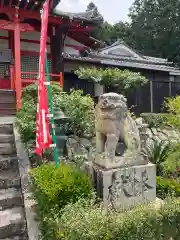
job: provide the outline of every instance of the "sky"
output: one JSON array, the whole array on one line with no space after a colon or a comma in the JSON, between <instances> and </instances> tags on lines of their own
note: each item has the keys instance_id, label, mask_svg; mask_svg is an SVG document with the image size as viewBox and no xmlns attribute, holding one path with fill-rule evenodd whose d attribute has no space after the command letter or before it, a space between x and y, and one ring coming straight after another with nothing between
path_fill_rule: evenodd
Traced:
<instances>
[{"instance_id":1,"label":"sky","mask_svg":"<svg viewBox=\"0 0 180 240\"><path fill-rule=\"evenodd\" d=\"M96 5L98 7L99 11L103 16L105 20L112 24L117 22L121 20L122 21L128 21L128 16L129 8L132 4L135 1L133 0L92 0ZM61 2L58 6L61 10L69 12L81 12L85 11L88 4L91 0L61 0Z\"/></svg>"}]
</instances>

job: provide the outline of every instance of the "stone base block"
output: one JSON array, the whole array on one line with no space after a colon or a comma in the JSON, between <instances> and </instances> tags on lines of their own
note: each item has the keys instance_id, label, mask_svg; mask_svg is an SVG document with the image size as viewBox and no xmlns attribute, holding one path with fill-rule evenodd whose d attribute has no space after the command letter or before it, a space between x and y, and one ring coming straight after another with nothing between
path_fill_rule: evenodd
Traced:
<instances>
[{"instance_id":1,"label":"stone base block","mask_svg":"<svg viewBox=\"0 0 180 240\"><path fill-rule=\"evenodd\" d=\"M151 202L156 200L156 169L155 165L150 163L146 165L133 166L129 167L125 167L113 169L105 169L93 163L86 163L86 169L91 177L96 190L99 197L103 199L104 205L106 207L110 206L117 210L121 210L125 209L130 208L137 205L146 203Z\"/></svg>"},{"instance_id":2,"label":"stone base block","mask_svg":"<svg viewBox=\"0 0 180 240\"><path fill-rule=\"evenodd\" d=\"M97 154L95 158L95 159L94 163L104 168L109 169L124 167L128 166L141 165L146 165L148 164L148 160L147 159L142 157L142 156L138 154L133 156L116 156L114 160L113 161L110 159L106 157L102 154Z\"/></svg>"}]
</instances>

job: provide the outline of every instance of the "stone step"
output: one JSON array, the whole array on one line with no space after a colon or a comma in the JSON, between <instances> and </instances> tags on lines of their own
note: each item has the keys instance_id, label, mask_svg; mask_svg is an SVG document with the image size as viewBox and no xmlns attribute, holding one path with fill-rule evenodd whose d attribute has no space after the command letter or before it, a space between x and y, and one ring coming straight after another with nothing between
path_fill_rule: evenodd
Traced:
<instances>
[{"instance_id":1,"label":"stone step","mask_svg":"<svg viewBox=\"0 0 180 240\"><path fill-rule=\"evenodd\" d=\"M3 134L13 134L13 125L11 124L0 124L0 133Z\"/></svg>"},{"instance_id":2,"label":"stone step","mask_svg":"<svg viewBox=\"0 0 180 240\"><path fill-rule=\"evenodd\" d=\"M21 184L19 173L19 172L12 169L9 170L1 171L0 172L0 189L15 188L20 188Z\"/></svg>"},{"instance_id":3,"label":"stone step","mask_svg":"<svg viewBox=\"0 0 180 240\"><path fill-rule=\"evenodd\" d=\"M6 99L6 102L1 102L0 100L0 109L15 109L16 108L16 104L14 100L14 103L12 99Z\"/></svg>"},{"instance_id":4,"label":"stone step","mask_svg":"<svg viewBox=\"0 0 180 240\"><path fill-rule=\"evenodd\" d=\"M13 169L17 169L18 167L18 161L17 156L13 155L12 156L0 155L0 171L3 170Z\"/></svg>"},{"instance_id":5,"label":"stone step","mask_svg":"<svg viewBox=\"0 0 180 240\"><path fill-rule=\"evenodd\" d=\"M27 235L23 235L25 236L16 236L11 238L7 238L1 239L0 240L28 240L29 239Z\"/></svg>"},{"instance_id":6,"label":"stone step","mask_svg":"<svg viewBox=\"0 0 180 240\"><path fill-rule=\"evenodd\" d=\"M5 211L0 211L0 239L10 238L12 237L21 235L25 233L26 229L26 223L24 213L24 209L20 207L16 208L15 208L4 210Z\"/></svg>"},{"instance_id":7,"label":"stone step","mask_svg":"<svg viewBox=\"0 0 180 240\"><path fill-rule=\"evenodd\" d=\"M16 103L14 95L9 96L5 98L4 94L3 96L2 93L0 93L0 103L10 103L14 105Z\"/></svg>"},{"instance_id":8,"label":"stone step","mask_svg":"<svg viewBox=\"0 0 180 240\"><path fill-rule=\"evenodd\" d=\"M0 115L1 117L8 116L15 116L16 114L16 108L15 108L1 109L0 107Z\"/></svg>"},{"instance_id":9,"label":"stone step","mask_svg":"<svg viewBox=\"0 0 180 240\"><path fill-rule=\"evenodd\" d=\"M10 208L16 207L20 207L23 206L23 203L21 191L17 189L13 188L10 188L6 189L0 189L0 210L4 210Z\"/></svg>"},{"instance_id":10,"label":"stone step","mask_svg":"<svg viewBox=\"0 0 180 240\"><path fill-rule=\"evenodd\" d=\"M7 155L14 154L16 152L15 145L11 143L0 143L0 155Z\"/></svg>"},{"instance_id":11,"label":"stone step","mask_svg":"<svg viewBox=\"0 0 180 240\"><path fill-rule=\"evenodd\" d=\"M10 134L0 133L0 143L13 143L14 142L14 138L13 134Z\"/></svg>"}]
</instances>

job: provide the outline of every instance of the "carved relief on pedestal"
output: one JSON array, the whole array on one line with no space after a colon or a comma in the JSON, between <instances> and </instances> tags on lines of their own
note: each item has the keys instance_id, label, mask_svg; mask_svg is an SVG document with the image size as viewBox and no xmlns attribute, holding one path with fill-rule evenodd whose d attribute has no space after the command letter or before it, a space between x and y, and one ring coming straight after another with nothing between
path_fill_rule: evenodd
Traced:
<instances>
[{"instance_id":1,"label":"carved relief on pedestal","mask_svg":"<svg viewBox=\"0 0 180 240\"><path fill-rule=\"evenodd\" d=\"M125 169L118 170L112 173L112 184L108 187L109 191L108 196L108 200L111 205L115 209L119 207L119 203L127 202L132 199L138 197L142 198L142 200L145 200L145 195L148 191L153 189L154 188L153 184L150 183L150 179L151 180L149 176L146 168L142 168L141 171L137 172L135 168L123 168Z\"/></svg>"}]
</instances>

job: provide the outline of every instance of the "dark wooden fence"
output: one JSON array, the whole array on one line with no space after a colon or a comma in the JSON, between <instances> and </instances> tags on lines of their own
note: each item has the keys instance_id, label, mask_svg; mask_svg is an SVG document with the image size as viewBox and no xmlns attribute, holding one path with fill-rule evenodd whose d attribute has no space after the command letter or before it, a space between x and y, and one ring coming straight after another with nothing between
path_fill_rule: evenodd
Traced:
<instances>
[{"instance_id":1,"label":"dark wooden fence","mask_svg":"<svg viewBox=\"0 0 180 240\"><path fill-rule=\"evenodd\" d=\"M180 95L180 82L163 82L151 81L153 82L149 82L146 86L144 86L139 89L131 91L127 94L128 104L129 107L133 106L132 110L136 115L140 115L140 113L145 112L152 112L156 113L165 112L164 103L166 97L173 97L177 95Z\"/></svg>"},{"instance_id":2,"label":"dark wooden fence","mask_svg":"<svg viewBox=\"0 0 180 240\"><path fill-rule=\"evenodd\" d=\"M70 92L71 89L75 89L76 90L80 89L84 91L82 92L85 94L91 94L89 95L94 96L94 85L92 81L85 80L80 79L74 74L69 73L65 73L64 76L64 91L66 92Z\"/></svg>"},{"instance_id":3,"label":"dark wooden fence","mask_svg":"<svg viewBox=\"0 0 180 240\"><path fill-rule=\"evenodd\" d=\"M178 95L180 95L180 79L176 79L175 77L173 82L167 81L162 81L162 79L159 81L150 81L144 86L138 89L129 91L126 96L128 101L128 106L131 110L133 112L138 116L142 113L145 112L155 112L153 113L165 112L165 108L163 106L164 101L166 97L171 97ZM64 89L67 93L68 92L73 88L77 90L78 89L82 89L85 95L86 94L90 94L93 98L94 96L94 86L93 82L87 80L83 80L79 79L76 75L72 74L65 74ZM106 87L104 92L116 92L116 89Z\"/></svg>"}]
</instances>

